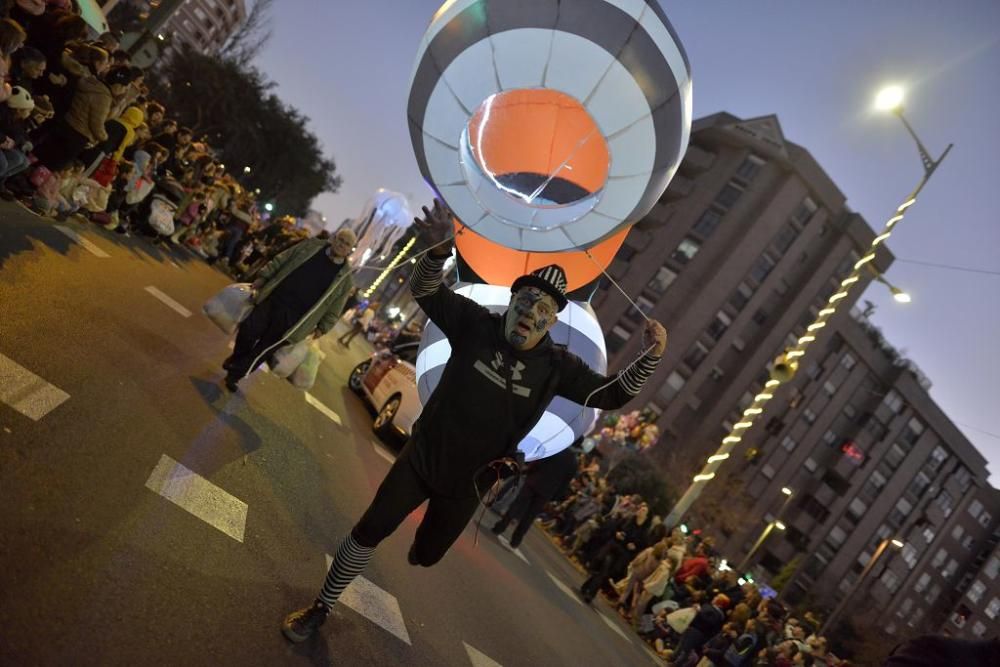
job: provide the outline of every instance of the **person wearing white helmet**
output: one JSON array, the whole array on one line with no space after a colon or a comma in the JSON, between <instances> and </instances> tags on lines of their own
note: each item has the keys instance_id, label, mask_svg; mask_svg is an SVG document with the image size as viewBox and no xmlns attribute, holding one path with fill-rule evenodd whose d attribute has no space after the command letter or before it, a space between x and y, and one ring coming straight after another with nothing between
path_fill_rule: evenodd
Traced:
<instances>
[{"instance_id":1,"label":"person wearing white helmet","mask_svg":"<svg viewBox=\"0 0 1000 667\"><path fill-rule=\"evenodd\" d=\"M0 104L0 197L10 200L14 197L6 187L7 179L21 172L28 167L29 162L26 153L31 150L27 123L35 104L29 91L16 85L7 99Z\"/></svg>"}]
</instances>

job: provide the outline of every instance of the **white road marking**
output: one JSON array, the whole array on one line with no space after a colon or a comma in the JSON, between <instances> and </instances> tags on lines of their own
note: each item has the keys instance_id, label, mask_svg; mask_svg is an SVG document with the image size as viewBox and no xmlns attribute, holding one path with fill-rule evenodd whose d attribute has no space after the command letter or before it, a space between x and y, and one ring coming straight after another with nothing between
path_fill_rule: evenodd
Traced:
<instances>
[{"instance_id":1,"label":"white road marking","mask_svg":"<svg viewBox=\"0 0 1000 667\"><path fill-rule=\"evenodd\" d=\"M511 551L527 564L531 565L528 560L520 550L519 548L515 548L511 547L510 543L506 537L502 535L498 535L498 541L505 547L510 551Z\"/></svg>"},{"instance_id":2,"label":"white road marking","mask_svg":"<svg viewBox=\"0 0 1000 667\"><path fill-rule=\"evenodd\" d=\"M342 422L338 414L314 397L308 392L304 392L306 402L314 407L338 425L342 425Z\"/></svg>"},{"instance_id":3,"label":"white road marking","mask_svg":"<svg viewBox=\"0 0 1000 667\"><path fill-rule=\"evenodd\" d=\"M0 353L0 401L36 422L68 399L71 396Z\"/></svg>"},{"instance_id":4,"label":"white road marking","mask_svg":"<svg viewBox=\"0 0 1000 667\"><path fill-rule=\"evenodd\" d=\"M561 591L579 604L583 604L582 600L579 597L576 592L571 589L554 575L546 570L546 573L549 577Z\"/></svg>"},{"instance_id":5,"label":"white road marking","mask_svg":"<svg viewBox=\"0 0 1000 667\"><path fill-rule=\"evenodd\" d=\"M92 254L99 258L108 258L111 256L93 243L80 235L74 230L68 227L61 225L55 225L56 229L71 239Z\"/></svg>"},{"instance_id":6,"label":"white road marking","mask_svg":"<svg viewBox=\"0 0 1000 667\"><path fill-rule=\"evenodd\" d=\"M463 641L463 645L469 657L471 664L475 667L502 667L502 665L489 657L474 647Z\"/></svg>"},{"instance_id":7,"label":"white road marking","mask_svg":"<svg viewBox=\"0 0 1000 667\"><path fill-rule=\"evenodd\" d=\"M192 313L182 305L155 287L153 286L147 286L145 290L167 306L185 318L191 317Z\"/></svg>"},{"instance_id":8,"label":"white road marking","mask_svg":"<svg viewBox=\"0 0 1000 667\"><path fill-rule=\"evenodd\" d=\"M412 644L396 597L376 585L362 576L358 576L343 592L338 602L345 605L410 645ZM333 560L327 553L326 558L328 571Z\"/></svg>"},{"instance_id":9,"label":"white road marking","mask_svg":"<svg viewBox=\"0 0 1000 667\"><path fill-rule=\"evenodd\" d=\"M395 463L395 458L380 445L372 441L373 448L378 455L390 463Z\"/></svg>"},{"instance_id":10,"label":"white road marking","mask_svg":"<svg viewBox=\"0 0 1000 667\"><path fill-rule=\"evenodd\" d=\"M631 641L626 633L622 630L620 626L612 620L608 618L605 614L599 612L598 614L601 618L612 630L618 634L624 639L630 643Z\"/></svg>"},{"instance_id":11,"label":"white road marking","mask_svg":"<svg viewBox=\"0 0 1000 667\"><path fill-rule=\"evenodd\" d=\"M163 455L147 480L145 486L178 506L239 542L243 543L248 505L166 455Z\"/></svg>"}]
</instances>

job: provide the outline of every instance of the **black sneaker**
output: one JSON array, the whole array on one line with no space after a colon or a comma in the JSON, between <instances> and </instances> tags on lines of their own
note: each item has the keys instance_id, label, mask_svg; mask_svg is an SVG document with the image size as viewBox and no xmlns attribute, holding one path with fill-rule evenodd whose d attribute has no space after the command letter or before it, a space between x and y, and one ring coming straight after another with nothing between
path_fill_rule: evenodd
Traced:
<instances>
[{"instance_id":1,"label":"black sneaker","mask_svg":"<svg viewBox=\"0 0 1000 667\"><path fill-rule=\"evenodd\" d=\"M284 620L281 627L282 634L290 641L294 643L300 643L306 640L316 632L318 628L322 626L329 614L329 609L318 601L311 606L291 613Z\"/></svg>"},{"instance_id":2,"label":"black sneaker","mask_svg":"<svg viewBox=\"0 0 1000 667\"><path fill-rule=\"evenodd\" d=\"M496 524L492 527L491 532L496 535L501 535L506 530L507 524L501 521Z\"/></svg>"},{"instance_id":3,"label":"black sneaker","mask_svg":"<svg viewBox=\"0 0 1000 667\"><path fill-rule=\"evenodd\" d=\"M227 390L233 393L237 393L239 389L238 384L239 378L232 376L227 376L224 380L224 384Z\"/></svg>"}]
</instances>

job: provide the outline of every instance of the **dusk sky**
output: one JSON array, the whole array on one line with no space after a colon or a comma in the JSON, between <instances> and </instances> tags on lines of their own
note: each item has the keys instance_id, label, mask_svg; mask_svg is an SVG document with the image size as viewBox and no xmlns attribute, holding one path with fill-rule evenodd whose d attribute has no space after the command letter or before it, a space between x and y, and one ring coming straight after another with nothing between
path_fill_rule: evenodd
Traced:
<instances>
[{"instance_id":1,"label":"dusk sky","mask_svg":"<svg viewBox=\"0 0 1000 667\"><path fill-rule=\"evenodd\" d=\"M1000 261L1000 222L995 198L1000 187L1000 134L996 119L1000 104L1000 6L996 0L846 2L662 0L661 4L685 46L692 67L695 118L723 110L745 118L777 113L786 138L807 148L848 197L848 204L877 229L922 176L913 142L895 117L873 112L873 95L887 82L906 86L906 115L935 158L950 141L956 145L888 244L897 259L886 277L914 295L911 305L896 305L885 288L875 283L863 296L878 305L871 321L933 381L932 396L989 461L994 485L1000 472L1000 426L991 419L1000 411L1000 297ZM329 1L283 0L275 5L272 40L256 64L278 84L277 94L307 115L345 182L339 193L320 196L314 205L334 222L358 215L366 199L380 186L408 194L417 210L432 197L415 164L405 119L408 80L418 43L439 0L337 0ZM984 273L950 271L913 262L927 262L977 269Z\"/></svg>"}]
</instances>

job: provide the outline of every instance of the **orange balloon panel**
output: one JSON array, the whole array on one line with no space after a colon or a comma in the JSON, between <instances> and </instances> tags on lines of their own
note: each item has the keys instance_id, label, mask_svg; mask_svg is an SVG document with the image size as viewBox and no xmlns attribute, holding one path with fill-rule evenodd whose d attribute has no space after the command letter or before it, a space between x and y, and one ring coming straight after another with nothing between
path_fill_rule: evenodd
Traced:
<instances>
[{"instance_id":1,"label":"orange balloon panel","mask_svg":"<svg viewBox=\"0 0 1000 667\"><path fill-rule=\"evenodd\" d=\"M583 251L573 251L546 253L515 250L495 243L477 234L460 223L454 222L457 249L465 261L476 274L489 284L500 285L510 285L519 277L539 268L555 263L566 271L568 292L578 289L591 282L601 275L602 267L608 266L623 243L632 226L627 227L589 249L591 258Z\"/></svg>"},{"instance_id":2,"label":"orange balloon panel","mask_svg":"<svg viewBox=\"0 0 1000 667\"><path fill-rule=\"evenodd\" d=\"M602 134L591 116L579 102L564 93L549 89L515 89L494 95L478 108L469 121L468 136L473 156L485 172L497 176L524 173L542 176L557 175L592 194L604 187L608 176L610 155Z\"/></svg>"}]
</instances>

